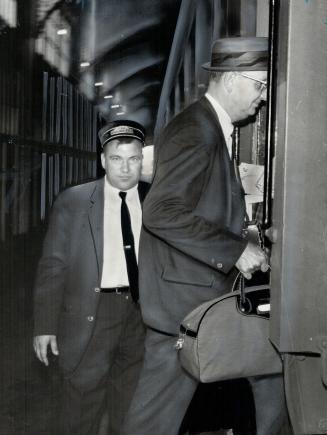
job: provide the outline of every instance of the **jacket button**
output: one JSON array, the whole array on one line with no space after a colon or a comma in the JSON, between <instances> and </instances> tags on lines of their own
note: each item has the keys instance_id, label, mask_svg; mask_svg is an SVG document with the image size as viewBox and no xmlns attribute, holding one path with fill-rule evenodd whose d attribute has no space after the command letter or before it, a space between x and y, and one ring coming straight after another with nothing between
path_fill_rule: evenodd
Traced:
<instances>
[{"instance_id":1,"label":"jacket button","mask_svg":"<svg viewBox=\"0 0 327 435\"><path fill-rule=\"evenodd\" d=\"M94 316L88 316L87 319L90 323L91 322L94 320Z\"/></svg>"},{"instance_id":2,"label":"jacket button","mask_svg":"<svg viewBox=\"0 0 327 435\"><path fill-rule=\"evenodd\" d=\"M95 286L94 291L98 293L99 291L100 293L100 288L98 287L96 287Z\"/></svg>"},{"instance_id":3,"label":"jacket button","mask_svg":"<svg viewBox=\"0 0 327 435\"><path fill-rule=\"evenodd\" d=\"M220 269L224 266L223 265L222 263L217 263L217 268Z\"/></svg>"}]
</instances>

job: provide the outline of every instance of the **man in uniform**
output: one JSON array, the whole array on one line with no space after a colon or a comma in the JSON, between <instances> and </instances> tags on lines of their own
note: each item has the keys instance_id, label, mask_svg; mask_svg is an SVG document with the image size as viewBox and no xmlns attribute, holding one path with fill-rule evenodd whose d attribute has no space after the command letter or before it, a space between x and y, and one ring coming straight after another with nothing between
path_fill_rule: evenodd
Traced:
<instances>
[{"instance_id":1,"label":"man in uniform","mask_svg":"<svg viewBox=\"0 0 327 435\"><path fill-rule=\"evenodd\" d=\"M109 428L108 433L112 435L120 434L121 423L134 391L143 354L144 340L144 329L138 303L138 275L137 260L139 240L142 221L141 206L147 187L145 183L139 182L142 164L142 147L144 143L144 128L137 123L130 121L114 121L102 128L99 133L102 149L101 162L106 174L104 178L71 188L61 193L54 204L39 266L35 288L35 317L34 348L38 359L47 366L49 348L54 355L59 355L59 363L64 377L59 435L96 435L108 395Z\"/></svg>"}]
</instances>

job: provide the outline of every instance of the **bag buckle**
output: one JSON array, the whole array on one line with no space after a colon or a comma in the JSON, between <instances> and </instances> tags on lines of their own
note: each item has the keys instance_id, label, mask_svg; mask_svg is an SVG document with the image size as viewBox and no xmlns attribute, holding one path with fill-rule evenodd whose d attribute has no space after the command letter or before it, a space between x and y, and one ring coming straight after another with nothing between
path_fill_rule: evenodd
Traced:
<instances>
[{"instance_id":1,"label":"bag buckle","mask_svg":"<svg viewBox=\"0 0 327 435\"><path fill-rule=\"evenodd\" d=\"M174 345L174 347L176 350L180 350L184 347L183 346L185 340L185 336L187 332L187 327L186 329L185 326L183 331L179 333L179 337ZM183 326L182 324L181 328Z\"/></svg>"},{"instance_id":2,"label":"bag buckle","mask_svg":"<svg viewBox=\"0 0 327 435\"><path fill-rule=\"evenodd\" d=\"M182 334L184 335L179 337L174 345L174 348L177 350L179 350L183 348L183 346L185 339L184 340L185 334Z\"/></svg>"}]
</instances>

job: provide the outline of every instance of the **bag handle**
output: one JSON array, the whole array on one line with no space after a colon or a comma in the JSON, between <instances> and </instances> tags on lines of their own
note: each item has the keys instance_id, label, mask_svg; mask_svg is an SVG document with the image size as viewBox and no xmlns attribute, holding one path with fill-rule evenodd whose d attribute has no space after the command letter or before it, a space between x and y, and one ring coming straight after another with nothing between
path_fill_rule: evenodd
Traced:
<instances>
[{"instance_id":1,"label":"bag handle","mask_svg":"<svg viewBox=\"0 0 327 435\"><path fill-rule=\"evenodd\" d=\"M246 297L245 290L244 275L240 272L239 272L234 282L233 288L232 291L238 291L240 295L239 307L241 312L245 314L251 313L252 309L252 305L249 299Z\"/></svg>"},{"instance_id":2,"label":"bag handle","mask_svg":"<svg viewBox=\"0 0 327 435\"><path fill-rule=\"evenodd\" d=\"M252 305L250 301L246 296L245 291L245 285L243 273L239 272L234 282L232 292L237 285L237 289L240 293L240 309L242 313L247 314L252 311ZM252 242L256 244L264 251L264 240L260 223L256 220L251 221L247 218L247 228L249 235L249 239L252 239Z\"/></svg>"}]
</instances>

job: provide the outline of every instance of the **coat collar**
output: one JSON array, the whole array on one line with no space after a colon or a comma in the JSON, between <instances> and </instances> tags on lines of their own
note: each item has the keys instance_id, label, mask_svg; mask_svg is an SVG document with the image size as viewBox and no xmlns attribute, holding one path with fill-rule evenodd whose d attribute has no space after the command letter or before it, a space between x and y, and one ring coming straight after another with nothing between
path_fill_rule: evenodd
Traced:
<instances>
[{"instance_id":1,"label":"coat collar","mask_svg":"<svg viewBox=\"0 0 327 435\"><path fill-rule=\"evenodd\" d=\"M92 205L94 204L98 204L99 202L103 204L104 202L104 184L105 178L103 177L95 181L94 186L95 187L91 190L90 197L90 201Z\"/></svg>"},{"instance_id":2,"label":"coat collar","mask_svg":"<svg viewBox=\"0 0 327 435\"><path fill-rule=\"evenodd\" d=\"M91 192L90 196L90 200L91 206L95 204L105 205L104 204L104 189L105 177L103 177L98 180L95 183L94 187ZM141 204L142 204L145 198L145 197L149 190L150 186L150 184L142 181L139 181L138 186L138 191Z\"/></svg>"},{"instance_id":3,"label":"coat collar","mask_svg":"<svg viewBox=\"0 0 327 435\"><path fill-rule=\"evenodd\" d=\"M142 181L139 181L138 186L138 191L141 204L142 204L150 188L150 184Z\"/></svg>"},{"instance_id":4,"label":"coat collar","mask_svg":"<svg viewBox=\"0 0 327 435\"><path fill-rule=\"evenodd\" d=\"M104 210L104 177L94 182L94 187L90 194L90 205L88 215L89 223L94 245L95 252L97 260L98 272L98 276L99 282L102 274L103 252L103 232Z\"/></svg>"},{"instance_id":5,"label":"coat collar","mask_svg":"<svg viewBox=\"0 0 327 435\"><path fill-rule=\"evenodd\" d=\"M217 131L220 137L223 144L222 157L224 161L224 166L226 173L226 179L232 181L227 183L226 182L227 194L227 222L231 222L232 210L232 182L234 181L242 188L242 184L237 182L237 178L235 173L235 169L231 160L228 152L226 143L222 128L219 121L218 117L213 107L207 98L203 96L198 102L205 111L210 117L211 121L216 125Z\"/></svg>"},{"instance_id":6,"label":"coat collar","mask_svg":"<svg viewBox=\"0 0 327 435\"><path fill-rule=\"evenodd\" d=\"M208 99L204 96L198 100L198 102L201 107L209 117L211 123L215 125L218 133L222 140L225 145L227 152L227 147L221 125L220 124L217 114Z\"/></svg>"}]
</instances>

